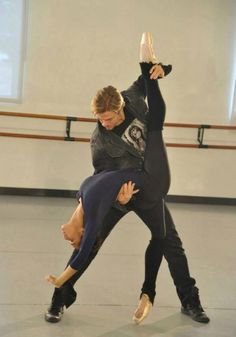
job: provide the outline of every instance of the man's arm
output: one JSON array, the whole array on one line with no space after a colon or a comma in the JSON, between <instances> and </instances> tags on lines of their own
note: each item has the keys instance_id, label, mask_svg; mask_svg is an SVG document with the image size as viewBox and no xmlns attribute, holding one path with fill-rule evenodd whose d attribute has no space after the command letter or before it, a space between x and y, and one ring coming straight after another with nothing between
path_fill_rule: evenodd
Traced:
<instances>
[{"instance_id":1,"label":"man's arm","mask_svg":"<svg viewBox=\"0 0 236 337\"><path fill-rule=\"evenodd\" d=\"M144 78L143 79L143 75L140 75L136 81L127 89L121 92L124 96L133 97L139 97L145 100L147 95ZM168 75L172 68L170 65L164 65L161 63L157 63L159 64L152 64L156 67L154 67L150 76L151 79L163 78L164 76Z\"/></svg>"},{"instance_id":2,"label":"man's arm","mask_svg":"<svg viewBox=\"0 0 236 337\"><path fill-rule=\"evenodd\" d=\"M144 80L142 75L140 75L136 81L127 89L123 91L122 90L122 94L126 95L130 97L134 96L137 97L137 96L143 99L147 98L146 97L146 90Z\"/></svg>"},{"instance_id":3,"label":"man's arm","mask_svg":"<svg viewBox=\"0 0 236 337\"><path fill-rule=\"evenodd\" d=\"M134 195L139 192L139 189L135 189L135 184L131 181L129 181L129 182L122 185L119 192L117 196L117 200L121 205L125 205L130 201L133 196Z\"/></svg>"},{"instance_id":4,"label":"man's arm","mask_svg":"<svg viewBox=\"0 0 236 337\"><path fill-rule=\"evenodd\" d=\"M130 181L127 183L123 184L117 196L117 198L115 202L114 202L112 206L120 211L125 214L129 212L129 209L128 204L135 194L139 192L139 189L135 189L135 184Z\"/></svg>"}]
</instances>

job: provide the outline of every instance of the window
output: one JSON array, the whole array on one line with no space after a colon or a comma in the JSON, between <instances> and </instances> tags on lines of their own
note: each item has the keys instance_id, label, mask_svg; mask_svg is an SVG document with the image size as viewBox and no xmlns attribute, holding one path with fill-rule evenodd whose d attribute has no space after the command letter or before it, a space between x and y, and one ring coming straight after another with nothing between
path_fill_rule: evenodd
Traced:
<instances>
[{"instance_id":1,"label":"window","mask_svg":"<svg viewBox=\"0 0 236 337\"><path fill-rule=\"evenodd\" d=\"M25 51L26 38L27 4L27 0L0 0L0 101L11 102L17 102L21 100L22 89L24 57Z\"/></svg>"},{"instance_id":2,"label":"window","mask_svg":"<svg viewBox=\"0 0 236 337\"><path fill-rule=\"evenodd\" d=\"M236 79L235 81L234 90L233 97L232 108L231 117L231 121L234 125L236 122Z\"/></svg>"}]
</instances>

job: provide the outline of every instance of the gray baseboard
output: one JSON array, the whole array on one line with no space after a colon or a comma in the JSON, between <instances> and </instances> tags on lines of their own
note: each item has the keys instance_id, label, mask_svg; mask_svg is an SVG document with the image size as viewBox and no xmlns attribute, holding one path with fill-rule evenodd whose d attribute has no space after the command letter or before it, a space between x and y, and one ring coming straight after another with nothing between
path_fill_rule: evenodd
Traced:
<instances>
[{"instance_id":1,"label":"gray baseboard","mask_svg":"<svg viewBox=\"0 0 236 337\"><path fill-rule=\"evenodd\" d=\"M53 189L49 189L29 188L24 188L4 187L0 187L0 195L9 195L26 196L45 197L49 197L70 198L75 198L76 192L78 191L71 190Z\"/></svg>"},{"instance_id":2,"label":"gray baseboard","mask_svg":"<svg viewBox=\"0 0 236 337\"><path fill-rule=\"evenodd\" d=\"M200 204L216 205L220 205L235 206L236 204L236 198L215 197L197 196L191 196L171 195L167 195L166 200L167 202L178 203Z\"/></svg>"},{"instance_id":3,"label":"gray baseboard","mask_svg":"<svg viewBox=\"0 0 236 337\"><path fill-rule=\"evenodd\" d=\"M74 190L50 189L28 188L1 187L0 188L0 195L7 195L24 196L47 197L71 198L75 198L76 192L78 191ZM200 204L219 205L223 205L236 206L236 198L215 197L197 196L175 195L167 195L166 201L172 203L181 203Z\"/></svg>"}]
</instances>

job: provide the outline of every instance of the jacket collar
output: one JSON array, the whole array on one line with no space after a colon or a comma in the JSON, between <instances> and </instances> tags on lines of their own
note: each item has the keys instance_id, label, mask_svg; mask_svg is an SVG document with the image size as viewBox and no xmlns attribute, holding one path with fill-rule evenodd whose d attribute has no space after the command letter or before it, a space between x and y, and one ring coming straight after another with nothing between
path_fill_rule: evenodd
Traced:
<instances>
[{"instance_id":1,"label":"jacket collar","mask_svg":"<svg viewBox=\"0 0 236 337\"><path fill-rule=\"evenodd\" d=\"M121 148L127 151L133 155L137 157L141 158L141 156L139 152L132 146L127 143L120 137L118 135L111 131L107 130L98 122L98 128L102 137L104 141L104 144L107 144Z\"/></svg>"}]
</instances>

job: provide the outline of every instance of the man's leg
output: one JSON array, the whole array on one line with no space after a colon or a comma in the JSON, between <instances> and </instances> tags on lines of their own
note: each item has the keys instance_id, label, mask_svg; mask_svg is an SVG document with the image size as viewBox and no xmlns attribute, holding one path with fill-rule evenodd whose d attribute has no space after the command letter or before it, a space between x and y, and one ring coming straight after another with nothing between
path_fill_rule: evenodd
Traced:
<instances>
[{"instance_id":1,"label":"man's leg","mask_svg":"<svg viewBox=\"0 0 236 337\"><path fill-rule=\"evenodd\" d=\"M181 302L182 306L181 312L190 316L195 320L202 323L208 323L209 319L203 309L200 302L199 293L198 289L195 285L196 283L195 279L190 276L190 274L186 255L182 245L181 239L180 239L175 227L173 220L169 211L165 204L165 214L166 232L166 236L163 243L163 252L168 264L170 272L176 287L177 293Z\"/></svg>"},{"instance_id":2,"label":"man's leg","mask_svg":"<svg viewBox=\"0 0 236 337\"><path fill-rule=\"evenodd\" d=\"M45 314L45 320L49 322L56 323L60 321L63 313L63 308L65 305L67 309L76 299L76 293L73 287L76 282L87 268L97 254L101 246L111 231L117 223L125 214L125 213L117 209L112 207L109 211L104 220L102 228L86 263L83 268L82 268L68 281L60 288L55 288L50 306ZM74 250L71 257L68 262L67 266L77 253L79 251Z\"/></svg>"}]
</instances>

